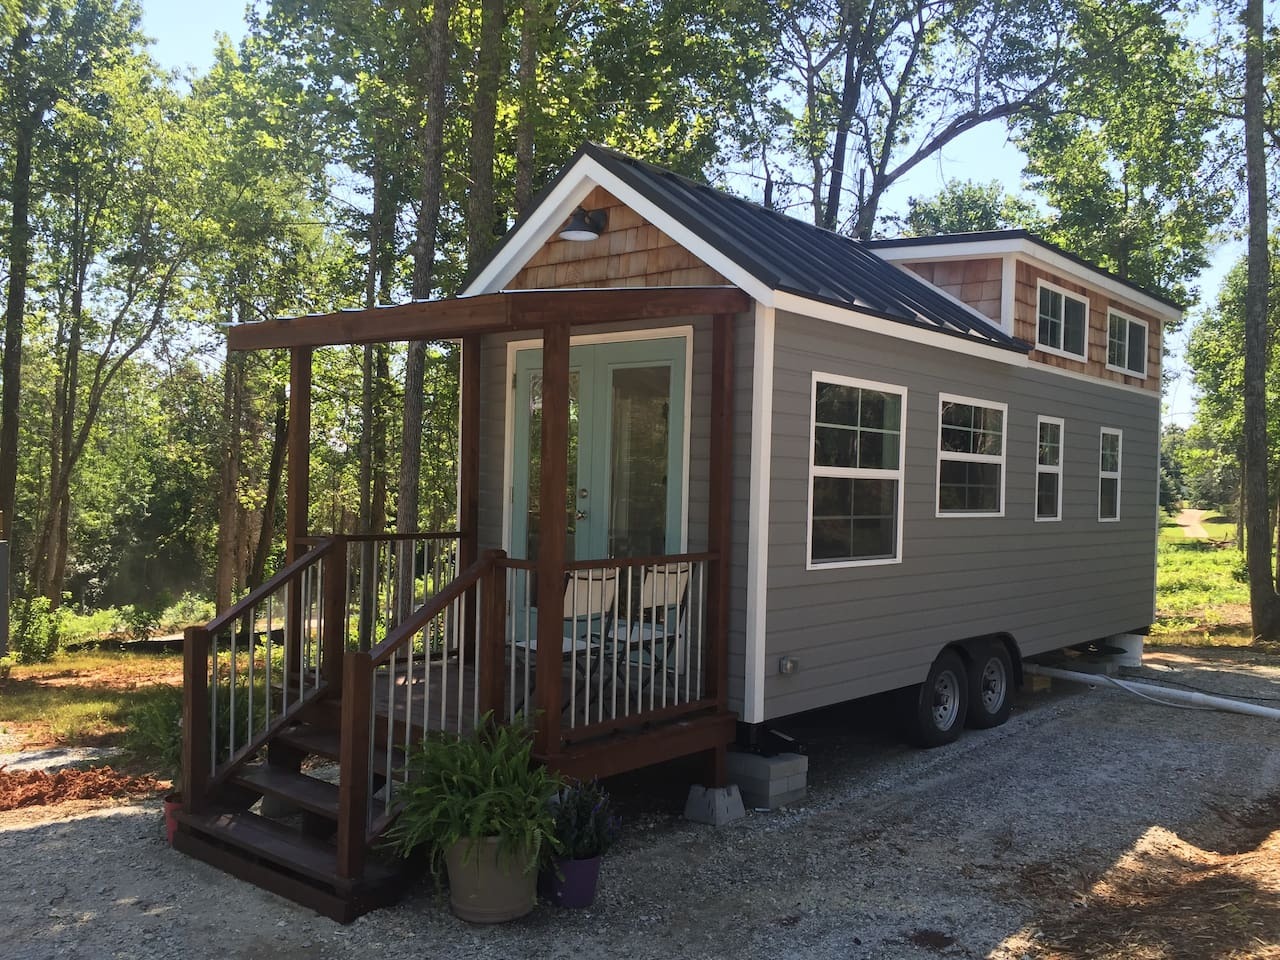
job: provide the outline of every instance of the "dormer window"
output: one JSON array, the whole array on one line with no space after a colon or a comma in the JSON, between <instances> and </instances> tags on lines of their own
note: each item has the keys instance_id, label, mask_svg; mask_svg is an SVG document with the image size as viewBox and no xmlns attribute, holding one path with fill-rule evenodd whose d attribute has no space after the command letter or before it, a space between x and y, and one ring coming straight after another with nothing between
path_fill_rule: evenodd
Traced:
<instances>
[{"instance_id":1,"label":"dormer window","mask_svg":"<svg viewBox=\"0 0 1280 960\"><path fill-rule=\"evenodd\" d=\"M1131 376L1146 377L1147 344L1147 323L1111 310L1109 314L1107 368Z\"/></svg>"},{"instance_id":2,"label":"dormer window","mask_svg":"<svg viewBox=\"0 0 1280 960\"><path fill-rule=\"evenodd\" d=\"M1081 360L1086 358L1088 303L1086 299L1041 281L1038 287L1038 314L1037 347L1043 350Z\"/></svg>"}]
</instances>

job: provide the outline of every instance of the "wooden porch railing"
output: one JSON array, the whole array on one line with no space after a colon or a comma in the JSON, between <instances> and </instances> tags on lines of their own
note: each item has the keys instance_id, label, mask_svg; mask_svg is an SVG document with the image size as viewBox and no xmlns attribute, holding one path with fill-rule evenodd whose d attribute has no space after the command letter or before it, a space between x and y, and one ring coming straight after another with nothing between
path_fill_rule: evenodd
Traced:
<instances>
[{"instance_id":1,"label":"wooden porch railing","mask_svg":"<svg viewBox=\"0 0 1280 960\"><path fill-rule=\"evenodd\" d=\"M393 630L371 651L347 651L344 669L338 836L338 867L341 877L359 877L367 848L390 827L397 814L396 787L406 781L405 756L429 730L460 734L475 729L484 713L498 710L501 701L503 584L496 567L502 551L488 551ZM471 620L473 610L479 611L478 630Z\"/></svg>"},{"instance_id":2,"label":"wooden porch railing","mask_svg":"<svg viewBox=\"0 0 1280 960\"><path fill-rule=\"evenodd\" d=\"M348 648L367 650L380 638L388 635L404 618L427 602L441 589L452 582L457 574L462 536L460 530L406 534L389 533L345 535L345 643ZM300 544L313 545L322 542L323 537L300 538Z\"/></svg>"},{"instance_id":3,"label":"wooden porch railing","mask_svg":"<svg viewBox=\"0 0 1280 960\"><path fill-rule=\"evenodd\" d=\"M207 800L209 788L225 780L237 767L257 754L307 704L340 687L343 626L339 587L343 578L344 545L339 537L323 540L210 623L185 630L182 788L187 810L198 813Z\"/></svg>"}]
</instances>

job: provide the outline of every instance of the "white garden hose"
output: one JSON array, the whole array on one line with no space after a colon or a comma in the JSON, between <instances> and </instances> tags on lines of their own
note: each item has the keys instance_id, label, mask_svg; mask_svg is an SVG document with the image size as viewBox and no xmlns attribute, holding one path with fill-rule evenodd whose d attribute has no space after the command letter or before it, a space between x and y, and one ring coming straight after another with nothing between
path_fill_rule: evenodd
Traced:
<instances>
[{"instance_id":1,"label":"white garden hose","mask_svg":"<svg viewBox=\"0 0 1280 960\"><path fill-rule=\"evenodd\" d=\"M1032 663L1023 663L1024 673L1094 685L1101 683L1112 685L1132 694L1163 705L1186 708L1225 711L1280 721L1280 709L1268 707L1229 698L1210 695L1194 691L1186 691L1120 679L1104 675L1078 672Z\"/></svg>"}]
</instances>

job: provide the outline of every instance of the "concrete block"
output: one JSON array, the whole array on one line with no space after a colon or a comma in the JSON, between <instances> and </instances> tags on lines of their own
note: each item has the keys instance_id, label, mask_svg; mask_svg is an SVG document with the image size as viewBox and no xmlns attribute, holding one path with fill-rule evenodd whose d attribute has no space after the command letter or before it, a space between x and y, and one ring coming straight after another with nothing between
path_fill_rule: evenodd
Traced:
<instances>
[{"instance_id":1,"label":"concrete block","mask_svg":"<svg viewBox=\"0 0 1280 960\"><path fill-rule=\"evenodd\" d=\"M723 788L708 788L696 785L690 787L684 813L685 818L694 822L718 826L726 825L746 816L742 798L737 786L732 784Z\"/></svg>"},{"instance_id":2,"label":"concrete block","mask_svg":"<svg viewBox=\"0 0 1280 960\"><path fill-rule=\"evenodd\" d=\"M754 808L774 809L804 798L807 791L807 774L808 758L800 754L781 754L770 757L750 753L730 751L727 766L729 779L738 786L744 802Z\"/></svg>"}]
</instances>

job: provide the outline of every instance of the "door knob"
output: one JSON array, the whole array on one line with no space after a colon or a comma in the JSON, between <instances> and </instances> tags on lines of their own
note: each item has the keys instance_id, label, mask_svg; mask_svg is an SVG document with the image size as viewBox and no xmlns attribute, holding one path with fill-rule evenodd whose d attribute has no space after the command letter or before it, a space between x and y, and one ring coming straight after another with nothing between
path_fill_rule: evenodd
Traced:
<instances>
[{"instance_id":1,"label":"door knob","mask_svg":"<svg viewBox=\"0 0 1280 960\"><path fill-rule=\"evenodd\" d=\"M580 521L587 519L587 513L584 511L578 511L575 515L576 519Z\"/></svg>"},{"instance_id":2,"label":"door knob","mask_svg":"<svg viewBox=\"0 0 1280 960\"><path fill-rule=\"evenodd\" d=\"M579 498L587 498L589 494L589 490L586 488L580 488L578 494Z\"/></svg>"}]
</instances>

